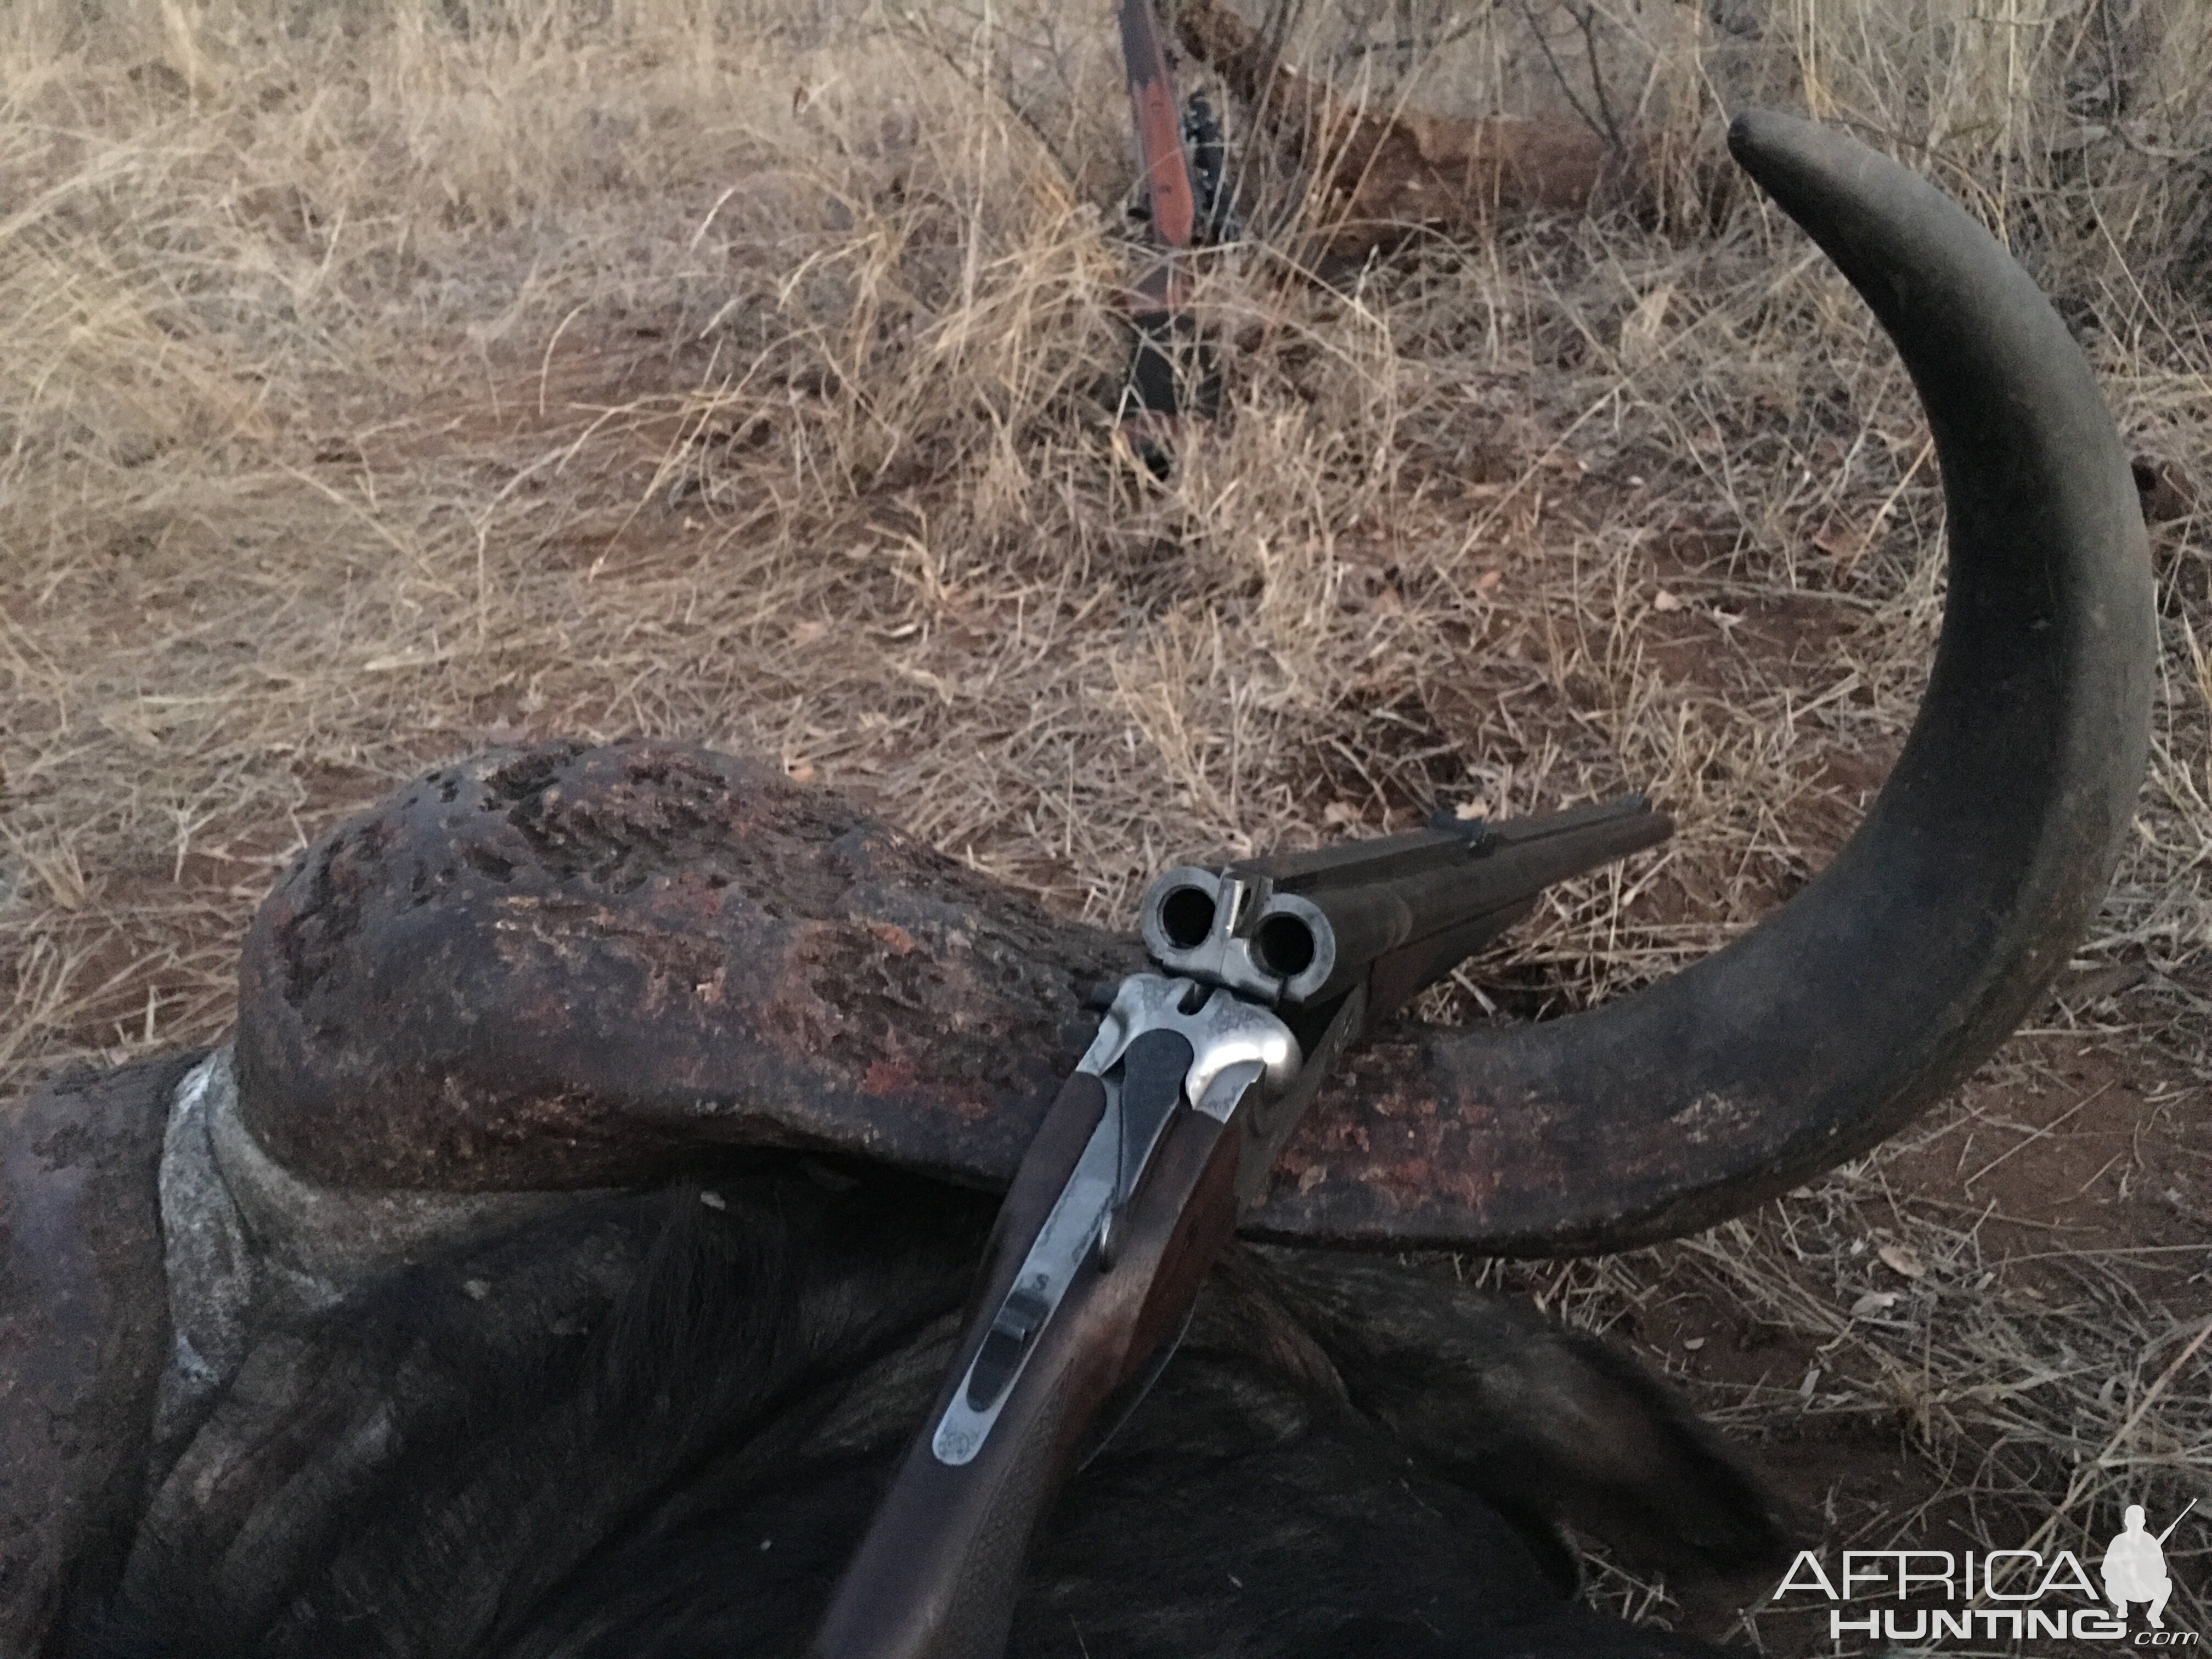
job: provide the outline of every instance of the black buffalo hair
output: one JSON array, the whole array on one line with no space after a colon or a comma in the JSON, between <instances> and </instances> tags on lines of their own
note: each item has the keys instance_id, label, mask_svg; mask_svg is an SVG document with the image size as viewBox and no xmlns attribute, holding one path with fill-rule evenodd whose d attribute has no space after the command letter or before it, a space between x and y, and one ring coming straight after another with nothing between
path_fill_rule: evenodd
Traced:
<instances>
[{"instance_id":1,"label":"black buffalo hair","mask_svg":"<svg viewBox=\"0 0 2212 1659\"><path fill-rule=\"evenodd\" d=\"M204 1423L155 1478L120 1579L82 1596L66 1652L101 1659L666 1659L799 1655L900 1451L936 1391L993 1207L988 1199L882 1171L776 1155L653 1194L579 1194L559 1217L391 1273L323 1314L261 1331ZM1033 1548L1009 1650L1024 1659L1204 1655L1329 1659L1698 1654L1702 1645L1580 1609L1562 1522L1586 1528L1675 1570L1726 1569L1771 1557L1783 1534L1759 1488L1648 1377L1600 1346L1418 1269L1316 1254L1237 1250L1210 1282L1188 1340L1152 1395L1067 1487Z\"/></svg>"}]
</instances>

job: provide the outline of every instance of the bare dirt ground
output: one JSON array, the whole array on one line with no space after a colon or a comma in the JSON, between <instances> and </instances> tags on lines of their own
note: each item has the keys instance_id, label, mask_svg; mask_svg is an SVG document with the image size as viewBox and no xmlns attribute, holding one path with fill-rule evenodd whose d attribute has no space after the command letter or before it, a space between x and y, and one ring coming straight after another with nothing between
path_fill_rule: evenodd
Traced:
<instances>
[{"instance_id":1,"label":"bare dirt ground","mask_svg":"<svg viewBox=\"0 0 2212 1659\"><path fill-rule=\"evenodd\" d=\"M2045 1008L1954 1099L1869 1158L1698 1239L1598 1261L1459 1264L1663 1366L1800 1504L1826 1547L2101 1548L2130 1500L2162 1521L2212 1487L2212 1197L2208 594L2212 442L2208 32L2190 8L2022 6L2001 32L1961 4L1901 37L1877 4L1611 15L1605 64L1647 65L1637 118L1669 136L1674 168L1635 198L1408 246L1328 288L1299 266L1317 207L1279 192L1202 279L1228 368L1228 416L1164 488L1115 458L1092 386L1119 367L1127 162L1107 19L1041 9L838 17L795 6L77 4L24 0L0 32L0 1097L64 1064L216 1039L229 1019L236 941L277 870L323 828L435 761L520 736L668 733L772 756L1071 914L1121 921L1145 877L1176 854L1392 829L1440 799L1517 812L1642 787L1681 824L1661 858L1573 889L1426 1009L1436 1018L1530 1018L1629 989L1727 940L1793 893L1847 836L1906 730L1942 610L1941 501L1911 389L1856 301L1790 226L1732 185L1714 143L1728 76L1856 126L1966 197L2015 246L2077 328L2148 483L2166 660L2143 808L2105 912ZM1821 1615L1759 1605L1770 1585L1651 1585L1599 1563L1594 1595L1777 1653L1832 1652ZM2206 1623L2212 1534L2187 1522L2171 1543L2178 1627ZM1474 72L1413 85L1401 60L1378 88L1481 111L1516 106Z\"/></svg>"}]
</instances>

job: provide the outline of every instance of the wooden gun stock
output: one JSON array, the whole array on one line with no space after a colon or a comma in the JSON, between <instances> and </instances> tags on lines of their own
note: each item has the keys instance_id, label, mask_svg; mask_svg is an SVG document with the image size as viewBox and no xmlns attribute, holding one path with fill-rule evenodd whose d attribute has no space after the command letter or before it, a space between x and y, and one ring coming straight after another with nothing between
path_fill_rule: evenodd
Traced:
<instances>
[{"instance_id":1,"label":"wooden gun stock","mask_svg":"<svg viewBox=\"0 0 2212 1659\"><path fill-rule=\"evenodd\" d=\"M898 1467L887 1494L837 1589L811 1650L811 1659L996 1659L1003 1652L1031 1534L1103 1407L1145 1371L1147 1359L1176 1330L1235 1228L1239 1132L1180 1103L1140 1182L1114 1224L1113 1266L1103 1270L1091 1252L1035 1341L993 1427L970 1461L955 1467L939 1459L932 1439L989 1334L992 1320L1106 1108L1104 1088L1097 1078L1079 1072L1062 1087L1002 1206L948 1380Z\"/></svg>"},{"instance_id":2,"label":"wooden gun stock","mask_svg":"<svg viewBox=\"0 0 2212 1659\"><path fill-rule=\"evenodd\" d=\"M1181 111L1152 0L1121 0L1119 19L1134 125L1152 228L1169 250L1188 249L1192 244L1196 223L1195 196L1182 145Z\"/></svg>"}]
</instances>

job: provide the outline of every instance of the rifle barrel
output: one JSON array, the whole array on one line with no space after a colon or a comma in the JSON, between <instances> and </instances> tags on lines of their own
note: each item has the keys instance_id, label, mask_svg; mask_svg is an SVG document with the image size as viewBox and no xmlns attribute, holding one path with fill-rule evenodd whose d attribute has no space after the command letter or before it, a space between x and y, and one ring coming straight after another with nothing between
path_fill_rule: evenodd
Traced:
<instances>
[{"instance_id":1,"label":"rifle barrel","mask_svg":"<svg viewBox=\"0 0 2212 1659\"><path fill-rule=\"evenodd\" d=\"M1386 962L1420 963L1409 985L1389 975L1393 991L1407 994L1449 969L1522 914L1544 887L1656 843L1671 832L1671 823L1638 795L1611 803L1499 823L1451 824L1311 852L1233 862L1213 870L1186 866L1167 872L1149 888L1139 910L1146 948L1167 969L1294 1006L1333 1001Z\"/></svg>"},{"instance_id":2,"label":"rifle barrel","mask_svg":"<svg viewBox=\"0 0 2212 1659\"><path fill-rule=\"evenodd\" d=\"M2169 1526L2157 1536L2157 1541L2161 1547L2179 1523L2196 1505L2197 1500L2193 1497Z\"/></svg>"}]
</instances>

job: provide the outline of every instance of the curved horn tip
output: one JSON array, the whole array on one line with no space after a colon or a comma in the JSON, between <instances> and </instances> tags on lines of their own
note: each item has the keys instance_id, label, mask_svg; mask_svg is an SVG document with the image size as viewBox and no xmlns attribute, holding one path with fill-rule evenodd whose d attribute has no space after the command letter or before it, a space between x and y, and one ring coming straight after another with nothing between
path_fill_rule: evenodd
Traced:
<instances>
[{"instance_id":1,"label":"curved horn tip","mask_svg":"<svg viewBox=\"0 0 2212 1659\"><path fill-rule=\"evenodd\" d=\"M1772 113L1765 111L1751 110L1739 112L1731 118L1725 134L1727 146L1731 155L1741 163L1763 149L1773 118Z\"/></svg>"},{"instance_id":2,"label":"curved horn tip","mask_svg":"<svg viewBox=\"0 0 2212 1659\"><path fill-rule=\"evenodd\" d=\"M1819 125L1807 118L1769 110L1754 109L1738 112L1730 120L1726 133L1726 143L1732 157L1747 167L1771 156L1800 135L1820 131Z\"/></svg>"},{"instance_id":3,"label":"curved horn tip","mask_svg":"<svg viewBox=\"0 0 2212 1659\"><path fill-rule=\"evenodd\" d=\"M1832 246L1820 222L1839 209L1851 215L1856 228L1889 239L1925 213L1922 227L1952 234L1972 218L1954 199L1911 167L1905 167L1832 125L1784 112L1758 109L1740 112L1730 120L1725 140L1731 157L1771 198L1816 238L1863 293L1863 276L1846 247ZM1980 260L2004 252L1993 244L1989 249L1954 245L1952 253ZM1880 227L1875 219L1903 210L1907 221ZM1878 305L1881 296L1877 293L1866 296Z\"/></svg>"}]
</instances>

